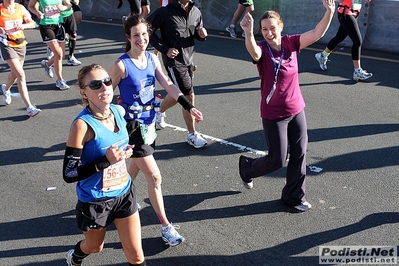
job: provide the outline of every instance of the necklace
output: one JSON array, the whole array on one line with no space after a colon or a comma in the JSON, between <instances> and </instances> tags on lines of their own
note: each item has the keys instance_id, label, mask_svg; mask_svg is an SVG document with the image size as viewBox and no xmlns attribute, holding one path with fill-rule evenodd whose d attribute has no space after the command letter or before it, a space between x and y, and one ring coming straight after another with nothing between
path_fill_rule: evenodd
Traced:
<instances>
[{"instance_id":1,"label":"necklace","mask_svg":"<svg viewBox=\"0 0 399 266\"><path fill-rule=\"evenodd\" d=\"M108 116L107 117L103 117L95 115L90 109L88 106L86 108L92 117L93 117L98 120L102 121L107 120L111 118L112 118L113 114L111 110L110 111Z\"/></svg>"}]
</instances>

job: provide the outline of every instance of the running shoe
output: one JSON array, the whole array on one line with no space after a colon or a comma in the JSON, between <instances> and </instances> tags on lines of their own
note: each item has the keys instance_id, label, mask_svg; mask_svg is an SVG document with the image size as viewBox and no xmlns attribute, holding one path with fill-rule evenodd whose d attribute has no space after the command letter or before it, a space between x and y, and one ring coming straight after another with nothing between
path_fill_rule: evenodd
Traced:
<instances>
[{"instance_id":1,"label":"running shoe","mask_svg":"<svg viewBox=\"0 0 399 266\"><path fill-rule=\"evenodd\" d=\"M361 69L355 70L354 71L353 76L353 80L357 81L362 80L362 81L372 77L372 73L368 73L367 71L360 68Z\"/></svg>"},{"instance_id":2,"label":"running shoe","mask_svg":"<svg viewBox=\"0 0 399 266\"><path fill-rule=\"evenodd\" d=\"M70 249L66 254L65 259L66 257L66 262L68 266L73 266L72 262L72 258L74 251L74 249Z\"/></svg>"},{"instance_id":3,"label":"running shoe","mask_svg":"<svg viewBox=\"0 0 399 266\"><path fill-rule=\"evenodd\" d=\"M323 52L320 52L315 54L315 57L318 62L321 69L321 70L326 71L327 69L327 65L328 57L324 56Z\"/></svg>"},{"instance_id":4,"label":"running shoe","mask_svg":"<svg viewBox=\"0 0 399 266\"><path fill-rule=\"evenodd\" d=\"M188 144L189 144L195 147L196 148L201 148L207 145L207 141L203 138L201 134L197 132L193 132L188 134L187 139Z\"/></svg>"},{"instance_id":5,"label":"running shoe","mask_svg":"<svg viewBox=\"0 0 399 266\"><path fill-rule=\"evenodd\" d=\"M156 112L156 129L164 129L166 126L165 120L166 114L161 112Z\"/></svg>"},{"instance_id":6,"label":"running shoe","mask_svg":"<svg viewBox=\"0 0 399 266\"><path fill-rule=\"evenodd\" d=\"M69 266L73 266L76 265L72 263L72 258L74 253L74 249L70 249L66 254L65 258L66 260L67 265ZM83 263L81 263L80 266L83 266Z\"/></svg>"},{"instance_id":7,"label":"running shoe","mask_svg":"<svg viewBox=\"0 0 399 266\"><path fill-rule=\"evenodd\" d=\"M27 108L26 109L29 117L33 117L37 115L40 111L41 113L41 110L37 108L35 108L37 107L32 105Z\"/></svg>"},{"instance_id":8,"label":"running shoe","mask_svg":"<svg viewBox=\"0 0 399 266\"><path fill-rule=\"evenodd\" d=\"M306 202L303 202L299 205L293 207L298 210L303 212L307 211L312 208L311 204L309 202L305 201Z\"/></svg>"},{"instance_id":9,"label":"running shoe","mask_svg":"<svg viewBox=\"0 0 399 266\"><path fill-rule=\"evenodd\" d=\"M12 101L11 94L10 90L6 90L6 85L4 84L2 84L1 87L3 95L2 100L3 98L3 102L7 105L11 104Z\"/></svg>"},{"instance_id":10,"label":"running shoe","mask_svg":"<svg viewBox=\"0 0 399 266\"><path fill-rule=\"evenodd\" d=\"M173 226L174 225L170 224L165 227L161 227L161 230L162 238L166 243L167 244L171 246L175 246L179 244L185 240L186 239L175 230L181 228L177 225Z\"/></svg>"},{"instance_id":11,"label":"running shoe","mask_svg":"<svg viewBox=\"0 0 399 266\"><path fill-rule=\"evenodd\" d=\"M54 55L54 54L50 48L50 47L47 46L46 56L47 60L50 60Z\"/></svg>"},{"instance_id":12,"label":"running shoe","mask_svg":"<svg viewBox=\"0 0 399 266\"><path fill-rule=\"evenodd\" d=\"M226 31L230 33L230 35L232 38L236 38L237 36L234 28L231 28L229 25L227 28L226 26Z\"/></svg>"},{"instance_id":13,"label":"running shoe","mask_svg":"<svg viewBox=\"0 0 399 266\"><path fill-rule=\"evenodd\" d=\"M49 68L48 64L48 60L42 60L41 62L41 66L44 68L45 72L48 77L53 78L54 74L53 76L53 69L51 65Z\"/></svg>"},{"instance_id":14,"label":"running shoe","mask_svg":"<svg viewBox=\"0 0 399 266\"><path fill-rule=\"evenodd\" d=\"M56 87L60 89L61 90L66 90L70 88L67 84L65 80L60 80L58 81L57 79L56 83Z\"/></svg>"},{"instance_id":15,"label":"running shoe","mask_svg":"<svg viewBox=\"0 0 399 266\"><path fill-rule=\"evenodd\" d=\"M71 57L67 60L67 65L72 66L76 66L81 65L81 62L78 60L73 56Z\"/></svg>"},{"instance_id":16,"label":"running shoe","mask_svg":"<svg viewBox=\"0 0 399 266\"><path fill-rule=\"evenodd\" d=\"M246 189L252 189L253 187L253 179L247 179L245 176L243 169L245 165L246 164L251 160L252 160L251 158L244 156L241 155L239 158L239 173L241 181L241 182Z\"/></svg>"}]
</instances>

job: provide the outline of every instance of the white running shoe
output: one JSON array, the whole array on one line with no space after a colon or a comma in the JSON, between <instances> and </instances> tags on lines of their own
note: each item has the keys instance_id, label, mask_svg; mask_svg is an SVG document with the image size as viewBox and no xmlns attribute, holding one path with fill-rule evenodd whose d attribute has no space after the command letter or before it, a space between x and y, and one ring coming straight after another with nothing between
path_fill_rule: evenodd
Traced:
<instances>
[{"instance_id":1,"label":"white running shoe","mask_svg":"<svg viewBox=\"0 0 399 266\"><path fill-rule=\"evenodd\" d=\"M74 249L70 249L66 254L65 258L66 260L67 265L70 266L74 266L74 264L72 262L72 258L74 251Z\"/></svg>"},{"instance_id":2,"label":"white running shoe","mask_svg":"<svg viewBox=\"0 0 399 266\"><path fill-rule=\"evenodd\" d=\"M311 204L309 202L305 201L306 202L303 202L299 205L293 207L298 210L303 212L307 211L312 208Z\"/></svg>"},{"instance_id":3,"label":"white running shoe","mask_svg":"<svg viewBox=\"0 0 399 266\"><path fill-rule=\"evenodd\" d=\"M66 90L70 88L67 84L65 80L62 80L58 81L57 79L56 83L56 87L60 89L61 90Z\"/></svg>"},{"instance_id":4,"label":"white running shoe","mask_svg":"<svg viewBox=\"0 0 399 266\"><path fill-rule=\"evenodd\" d=\"M188 143L196 148L200 148L205 146L206 144L207 146L207 141L203 138L201 134L195 131L194 133L189 133L187 137L187 141Z\"/></svg>"},{"instance_id":5,"label":"white running shoe","mask_svg":"<svg viewBox=\"0 0 399 266\"><path fill-rule=\"evenodd\" d=\"M324 56L323 53L324 52L320 52L315 54L315 57L319 64L319 67L324 71L328 70L327 69L327 65L328 57Z\"/></svg>"},{"instance_id":6,"label":"white running shoe","mask_svg":"<svg viewBox=\"0 0 399 266\"><path fill-rule=\"evenodd\" d=\"M156 129L164 129L166 126L165 120L166 114L161 112L156 112Z\"/></svg>"},{"instance_id":7,"label":"white running shoe","mask_svg":"<svg viewBox=\"0 0 399 266\"><path fill-rule=\"evenodd\" d=\"M35 108L37 107L32 105L27 108L26 109L29 117L33 117L37 115L40 111L41 113L41 110L37 108Z\"/></svg>"},{"instance_id":8,"label":"white running shoe","mask_svg":"<svg viewBox=\"0 0 399 266\"><path fill-rule=\"evenodd\" d=\"M47 60L50 60L54 55L54 54L50 48L50 47L47 46L46 56Z\"/></svg>"},{"instance_id":9,"label":"white running shoe","mask_svg":"<svg viewBox=\"0 0 399 266\"><path fill-rule=\"evenodd\" d=\"M12 101L11 94L10 90L6 90L6 85L4 84L2 84L1 87L3 95L2 100L3 98L3 102L7 105L11 104Z\"/></svg>"},{"instance_id":10,"label":"white running shoe","mask_svg":"<svg viewBox=\"0 0 399 266\"><path fill-rule=\"evenodd\" d=\"M48 60L42 60L41 62L41 66L44 68L45 72L48 77L53 78L54 74L53 76L53 68L51 65L49 68L48 64L47 66Z\"/></svg>"},{"instance_id":11,"label":"white running shoe","mask_svg":"<svg viewBox=\"0 0 399 266\"><path fill-rule=\"evenodd\" d=\"M72 66L76 66L81 65L81 62L78 60L73 56L71 57L67 60L67 65Z\"/></svg>"},{"instance_id":12,"label":"white running shoe","mask_svg":"<svg viewBox=\"0 0 399 266\"><path fill-rule=\"evenodd\" d=\"M171 246L175 246L179 244L185 240L186 239L175 230L180 228L178 225L174 226L171 224L169 224L169 225L165 227L161 227L161 230L162 238L166 243L167 244Z\"/></svg>"},{"instance_id":13,"label":"white running shoe","mask_svg":"<svg viewBox=\"0 0 399 266\"><path fill-rule=\"evenodd\" d=\"M361 69L355 70L354 71L353 76L353 80L357 81L362 80L362 81L372 77L372 73L368 73L367 71L360 68Z\"/></svg>"},{"instance_id":14,"label":"white running shoe","mask_svg":"<svg viewBox=\"0 0 399 266\"><path fill-rule=\"evenodd\" d=\"M232 38L236 38L237 36L234 28L231 28L229 25L227 28L226 26L226 31L230 33L230 35Z\"/></svg>"}]
</instances>

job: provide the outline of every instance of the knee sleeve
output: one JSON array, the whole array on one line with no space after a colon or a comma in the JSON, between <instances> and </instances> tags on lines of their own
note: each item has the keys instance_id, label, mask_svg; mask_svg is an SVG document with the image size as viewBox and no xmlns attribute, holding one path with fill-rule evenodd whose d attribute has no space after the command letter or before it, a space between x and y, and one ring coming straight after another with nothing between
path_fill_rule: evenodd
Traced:
<instances>
[{"instance_id":1,"label":"knee sleeve","mask_svg":"<svg viewBox=\"0 0 399 266\"><path fill-rule=\"evenodd\" d=\"M152 176L154 182L155 188L157 188L161 185L162 181L162 178L160 173L159 172L157 173L153 173Z\"/></svg>"}]
</instances>

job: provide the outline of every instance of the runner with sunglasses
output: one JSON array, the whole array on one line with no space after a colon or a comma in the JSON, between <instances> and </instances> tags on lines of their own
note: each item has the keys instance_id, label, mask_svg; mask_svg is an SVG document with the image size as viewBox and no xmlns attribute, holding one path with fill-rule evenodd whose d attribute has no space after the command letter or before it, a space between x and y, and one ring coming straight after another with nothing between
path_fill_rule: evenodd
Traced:
<instances>
[{"instance_id":1,"label":"runner with sunglasses","mask_svg":"<svg viewBox=\"0 0 399 266\"><path fill-rule=\"evenodd\" d=\"M134 145L133 154L129 162L128 171L132 178L135 179L141 169L146 178L150 202L158 217L161 225L161 233L163 240L172 246L180 244L184 239L175 229L169 221L165 211L161 187L162 180L159 168L154 158L156 132L155 127L155 112L153 106L156 81L176 100L199 122L203 120L202 113L195 108L181 92L163 72L158 57L146 51L149 41L148 24L144 18L137 14L132 14L124 24L125 33L128 39L125 52L111 67L109 73L113 81L114 90L118 85L122 100L121 104L127 112L125 117L129 134L129 144ZM129 115L131 107L136 100L142 107L142 112L141 117L134 119Z\"/></svg>"},{"instance_id":2,"label":"runner with sunglasses","mask_svg":"<svg viewBox=\"0 0 399 266\"><path fill-rule=\"evenodd\" d=\"M119 106L111 104L113 97L112 81L108 74L100 65L93 64L80 69L78 76L78 83L82 99L85 107L75 119L72 124L66 146L63 167L63 178L68 183L76 182L76 188L78 200L76 207L76 214L78 226L83 232L84 240L78 242L75 247L67 252L66 259L68 265L81 265L84 258L90 254L99 252L103 249L105 233L108 226L113 222L116 226L125 255L130 265L146 265L142 248L140 219L138 214L135 188L131 177L127 171L125 159L133 155L132 146L128 144L129 138L126 128L126 122L123 118L125 110Z\"/></svg>"}]
</instances>

